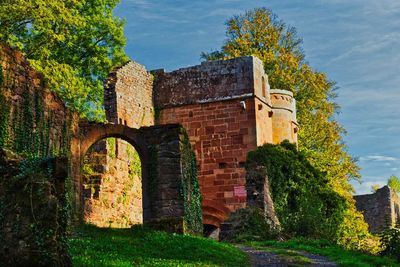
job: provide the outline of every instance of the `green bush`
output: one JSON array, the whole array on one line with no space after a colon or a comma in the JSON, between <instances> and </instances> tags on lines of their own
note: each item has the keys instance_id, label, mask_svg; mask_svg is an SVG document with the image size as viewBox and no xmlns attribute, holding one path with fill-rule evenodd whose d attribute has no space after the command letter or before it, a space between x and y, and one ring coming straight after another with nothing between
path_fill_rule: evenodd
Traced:
<instances>
[{"instance_id":1,"label":"green bush","mask_svg":"<svg viewBox=\"0 0 400 267\"><path fill-rule=\"evenodd\" d=\"M224 241L235 242L242 242L254 240L260 240L273 239L277 237L279 233L279 229L274 229L265 219L263 210L255 207L248 207L243 209L240 209L231 214L231 215L224 223L229 225L229 229L225 232L221 232L221 237Z\"/></svg>"},{"instance_id":2,"label":"green bush","mask_svg":"<svg viewBox=\"0 0 400 267\"><path fill-rule=\"evenodd\" d=\"M297 151L296 146L286 141L279 145L275 145L267 144L248 154L248 159L247 166L254 166L254 164L266 167L269 180L272 198L274 202L276 212L282 226L283 233L289 236L301 236L313 238L323 238L331 240L335 240L340 223L343 219L344 212L346 209L346 203L344 199L334 192L329 184L325 174L319 171L313 167L301 152Z\"/></svg>"},{"instance_id":3,"label":"green bush","mask_svg":"<svg viewBox=\"0 0 400 267\"><path fill-rule=\"evenodd\" d=\"M384 232L381 239L383 250L381 253L381 255L395 258L399 263L400 261L400 228L394 228Z\"/></svg>"}]
</instances>

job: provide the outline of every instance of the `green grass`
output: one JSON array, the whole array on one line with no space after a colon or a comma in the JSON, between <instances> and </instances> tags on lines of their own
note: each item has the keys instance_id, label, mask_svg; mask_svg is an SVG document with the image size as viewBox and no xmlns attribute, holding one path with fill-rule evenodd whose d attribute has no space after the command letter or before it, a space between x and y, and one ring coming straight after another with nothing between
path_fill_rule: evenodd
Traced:
<instances>
[{"instance_id":1,"label":"green grass","mask_svg":"<svg viewBox=\"0 0 400 267\"><path fill-rule=\"evenodd\" d=\"M234 246L199 237L188 236L155 231L139 226L132 229L103 229L88 225L83 225L76 228L73 236L70 240L70 250L74 266L187 266L248 266L248 256Z\"/></svg>"},{"instance_id":2,"label":"green grass","mask_svg":"<svg viewBox=\"0 0 400 267\"><path fill-rule=\"evenodd\" d=\"M259 248L270 249L289 249L305 251L313 254L325 256L325 257L341 266L350 267L387 266L400 266L400 264L393 260L385 257L374 256L358 252L345 250L344 249L325 241L318 240L296 239L282 242L276 241L257 241L249 242L248 245Z\"/></svg>"}]
</instances>

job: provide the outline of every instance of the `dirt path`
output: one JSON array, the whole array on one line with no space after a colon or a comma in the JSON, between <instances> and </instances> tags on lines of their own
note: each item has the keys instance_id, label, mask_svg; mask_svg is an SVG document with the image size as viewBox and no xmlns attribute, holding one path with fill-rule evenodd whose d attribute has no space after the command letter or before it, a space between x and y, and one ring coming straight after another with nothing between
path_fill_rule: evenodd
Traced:
<instances>
[{"instance_id":1,"label":"dirt path","mask_svg":"<svg viewBox=\"0 0 400 267\"><path fill-rule=\"evenodd\" d=\"M306 252L297 251L298 254L308 259L309 262L305 263L306 262L299 262L291 257L287 257L283 255L278 255L273 253L258 249L246 246L238 245L237 247L248 254L251 260L251 267L263 267L270 266L274 267L287 266L327 266L332 267L339 266L324 257L318 255L314 255Z\"/></svg>"}]
</instances>

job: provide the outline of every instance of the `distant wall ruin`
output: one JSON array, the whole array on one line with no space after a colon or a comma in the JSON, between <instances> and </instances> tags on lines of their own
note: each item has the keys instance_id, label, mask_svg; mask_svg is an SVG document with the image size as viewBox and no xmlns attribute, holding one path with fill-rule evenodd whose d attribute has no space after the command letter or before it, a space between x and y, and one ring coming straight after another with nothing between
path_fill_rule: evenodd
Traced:
<instances>
[{"instance_id":1,"label":"distant wall ruin","mask_svg":"<svg viewBox=\"0 0 400 267\"><path fill-rule=\"evenodd\" d=\"M370 232L375 233L379 233L383 231L394 227L400 225L400 198L395 191L390 189L388 186L384 186L372 194L360 195L354 196L356 203L357 210L361 211L364 215L364 220L368 223Z\"/></svg>"}]
</instances>

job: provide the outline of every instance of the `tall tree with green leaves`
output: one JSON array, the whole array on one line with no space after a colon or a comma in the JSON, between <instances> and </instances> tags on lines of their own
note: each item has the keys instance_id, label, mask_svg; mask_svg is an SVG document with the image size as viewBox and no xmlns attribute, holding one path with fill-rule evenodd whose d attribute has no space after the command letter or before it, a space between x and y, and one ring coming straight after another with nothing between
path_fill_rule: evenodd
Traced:
<instances>
[{"instance_id":1,"label":"tall tree with green leaves","mask_svg":"<svg viewBox=\"0 0 400 267\"><path fill-rule=\"evenodd\" d=\"M207 60L225 59L242 56L253 55L261 59L264 64L265 70L268 75L271 88L287 89L293 92L297 102L298 121L302 127L299 133L299 150L303 152L314 167L327 174L328 182L336 192L347 199L348 206L338 238L339 242L353 248L359 246L359 239L367 233L367 226L363 220L361 214L356 211L352 195L353 189L349 182L352 179L360 179L359 169L354 160L347 152L342 136L346 131L334 118L340 107L335 103L336 91L336 84L328 78L325 73L313 69L305 60L305 56L301 45L302 41L297 35L295 28L288 26L277 17L271 10L264 8L257 8L240 15L234 16L226 21L227 28L226 32L227 38L221 49L210 53L202 53L202 57ZM347 237L354 235L351 239Z\"/></svg>"},{"instance_id":2,"label":"tall tree with green leaves","mask_svg":"<svg viewBox=\"0 0 400 267\"><path fill-rule=\"evenodd\" d=\"M103 119L104 115L102 104L103 96L103 81L113 67L124 62L127 58L123 50L125 39L123 32L124 21L113 16L113 10L120 0L67 0L59 1L37 0L2 0L0 4L0 41L22 51L33 67L44 74L51 88L59 94L69 106L74 108L85 117L92 119Z\"/></svg>"}]
</instances>

